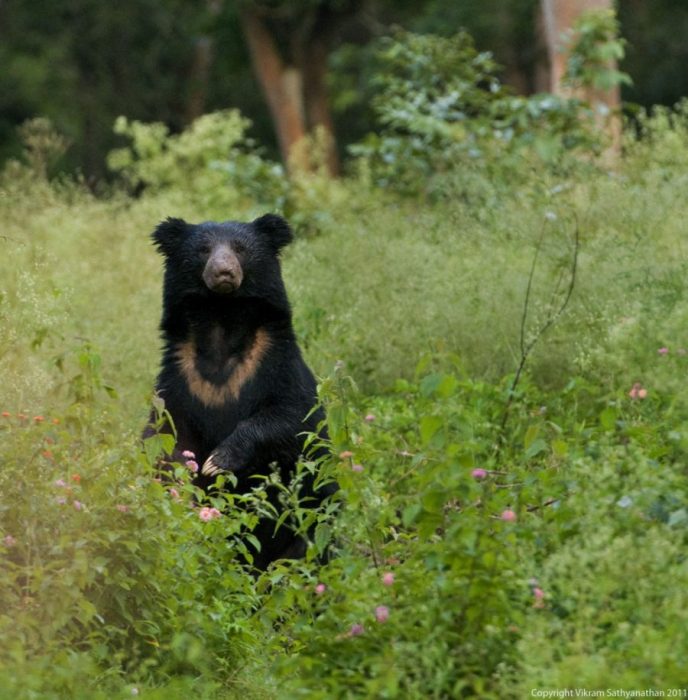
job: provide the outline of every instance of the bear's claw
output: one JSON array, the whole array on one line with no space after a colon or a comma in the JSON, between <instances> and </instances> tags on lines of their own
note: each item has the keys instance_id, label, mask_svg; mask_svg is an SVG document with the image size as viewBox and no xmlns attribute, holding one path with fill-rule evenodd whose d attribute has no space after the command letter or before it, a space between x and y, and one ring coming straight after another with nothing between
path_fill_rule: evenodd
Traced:
<instances>
[{"instance_id":1,"label":"bear's claw","mask_svg":"<svg viewBox=\"0 0 688 700\"><path fill-rule=\"evenodd\" d=\"M214 463L212 454L204 463L201 470L202 474L208 476L216 476L223 469Z\"/></svg>"}]
</instances>

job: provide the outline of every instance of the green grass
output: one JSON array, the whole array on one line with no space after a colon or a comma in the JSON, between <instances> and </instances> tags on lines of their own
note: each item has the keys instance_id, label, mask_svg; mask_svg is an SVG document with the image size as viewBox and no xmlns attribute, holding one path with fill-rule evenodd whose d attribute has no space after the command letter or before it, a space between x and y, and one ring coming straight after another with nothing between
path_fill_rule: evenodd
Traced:
<instances>
[{"instance_id":1,"label":"green grass","mask_svg":"<svg viewBox=\"0 0 688 700\"><path fill-rule=\"evenodd\" d=\"M254 200L228 212L174 189L133 200L115 192L97 199L75 183L47 183L19 170L0 186L0 321L1 430L0 536L13 538L0 547L0 687L5 698L131 698L133 687L145 698L524 697L534 688L680 686L686 650L686 490L688 330L685 166L677 146L685 137L664 127L646 144L635 145L613 174L584 165L564 177L536 171L524 160L522 172L490 177L486 169L448 174L442 195L422 203L380 193L354 177L333 185L306 181L300 222L316 215L318 231L304 229L284 256L284 272L304 353L322 379L335 455L349 449L364 472L353 472L347 460L333 459L346 506L333 528L337 556L321 570L311 562L280 566L256 580L242 572L224 535L240 521L229 517L207 529L181 499L150 479L150 460L137 447L159 359L161 264L147 236L164 217L245 219L265 210ZM529 341L564 298L576 227L580 237L574 293L564 314L538 343L504 422L509 381L520 359L520 330L531 265L537 252L523 340ZM632 400L627 393L636 381L648 390L647 398ZM534 606L532 577L544 591L544 606ZM390 621L377 624L373 610L387 605ZM484 482L470 476L475 467L491 472ZM396 574L393 587L380 583L385 570ZM514 509L515 524L500 520L501 512ZM353 624L365 625L361 636L347 634ZM321 597L313 592L318 580L328 587Z\"/></svg>"}]
</instances>

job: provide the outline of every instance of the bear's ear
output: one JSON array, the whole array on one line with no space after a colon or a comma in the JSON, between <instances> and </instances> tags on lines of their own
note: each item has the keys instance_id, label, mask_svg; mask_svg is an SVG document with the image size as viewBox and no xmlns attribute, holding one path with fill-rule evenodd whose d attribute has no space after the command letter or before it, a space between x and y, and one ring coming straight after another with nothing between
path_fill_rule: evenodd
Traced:
<instances>
[{"instance_id":1,"label":"bear's ear","mask_svg":"<svg viewBox=\"0 0 688 700\"><path fill-rule=\"evenodd\" d=\"M178 245L188 234L189 225L183 219L175 218L168 218L160 223L152 234L151 237L159 252L167 256L176 249Z\"/></svg>"},{"instance_id":2,"label":"bear's ear","mask_svg":"<svg viewBox=\"0 0 688 700\"><path fill-rule=\"evenodd\" d=\"M252 222L257 233L264 236L276 252L277 252L293 240L293 233L287 221L278 215L270 214L266 214Z\"/></svg>"}]
</instances>

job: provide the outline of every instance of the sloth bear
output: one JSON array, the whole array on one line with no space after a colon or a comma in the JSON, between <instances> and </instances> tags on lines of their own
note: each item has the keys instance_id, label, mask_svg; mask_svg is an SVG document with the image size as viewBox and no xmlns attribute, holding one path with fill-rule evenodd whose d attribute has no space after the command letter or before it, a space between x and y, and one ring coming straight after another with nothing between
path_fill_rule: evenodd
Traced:
<instances>
[{"instance_id":1,"label":"sloth bear","mask_svg":"<svg viewBox=\"0 0 688 700\"><path fill-rule=\"evenodd\" d=\"M189 224L180 219L169 218L158 226L151 237L165 261L161 331L164 344L162 362L156 389L174 423L177 437L174 460L179 461L184 450L193 452L200 467L196 484L207 489L218 474L232 472L238 480L237 492L246 492L259 482L250 476L268 476L275 466L284 484L290 481L303 448L305 431L316 432L324 416L321 408L313 410L316 403L316 381L301 355L292 326L291 311L281 273L279 253L292 239L292 232L284 218L267 214L249 223L232 221ZM264 569L277 558L303 556L306 543L284 525L274 533L274 521L262 520L254 532L261 546L259 551L252 551L254 567ZM317 506L338 487L331 482L314 489L314 476L308 475L299 491L305 505ZM273 486L270 500L277 506L277 495ZM153 416L145 434L153 432ZM162 430L172 432L168 424Z\"/></svg>"}]
</instances>

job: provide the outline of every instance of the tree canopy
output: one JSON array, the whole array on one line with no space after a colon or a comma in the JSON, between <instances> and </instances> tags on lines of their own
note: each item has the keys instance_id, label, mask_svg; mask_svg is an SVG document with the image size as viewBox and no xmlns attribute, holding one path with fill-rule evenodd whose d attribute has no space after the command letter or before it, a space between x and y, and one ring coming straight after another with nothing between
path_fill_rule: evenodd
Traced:
<instances>
[{"instance_id":1,"label":"tree canopy","mask_svg":"<svg viewBox=\"0 0 688 700\"><path fill-rule=\"evenodd\" d=\"M78 167L90 178L106 176L105 156L119 141L112 129L116 117L164 122L175 134L201 113L235 107L252 121L251 133L274 157L290 137L274 126L276 111L292 110L292 131L297 135L319 125L337 135L337 152L333 141L329 165L334 171L346 145L363 137L372 127L371 98L374 94L370 44L396 27L448 36L465 27L474 38L479 49L493 52L505 82L524 95L543 89L542 68L545 52L538 35L539 0L427 0L422 3L379 1L364 3L353 0L305 0L298 2L208 0L202 4L177 0L121 0L117 4L85 0L60 2L5 0L0 9L0 160L18 154L17 127L28 118L46 115L72 144L64 167ZM672 104L688 92L688 78L682 68L688 59L682 27L688 27L688 7L680 0L634 0L619 4L621 32L628 41L627 56L622 67L634 81L623 89L624 99L643 105Z\"/></svg>"}]
</instances>

